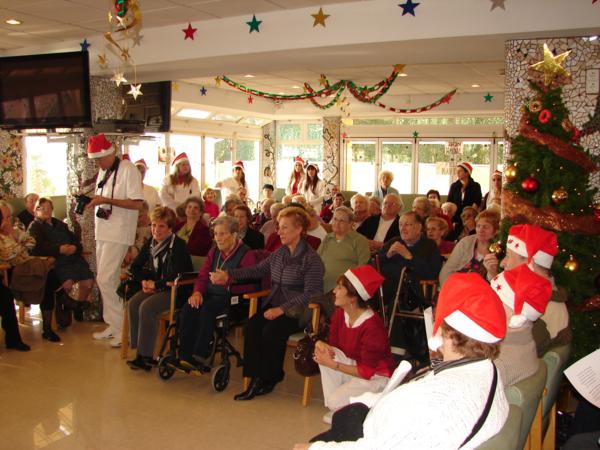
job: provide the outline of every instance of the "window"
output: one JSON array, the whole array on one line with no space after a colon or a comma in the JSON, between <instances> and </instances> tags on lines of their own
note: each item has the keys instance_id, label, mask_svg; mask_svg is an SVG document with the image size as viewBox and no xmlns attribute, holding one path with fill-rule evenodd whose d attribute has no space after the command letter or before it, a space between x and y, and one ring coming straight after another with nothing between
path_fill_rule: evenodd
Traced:
<instances>
[{"instance_id":1,"label":"window","mask_svg":"<svg viewBox=\"0 0 600 450\"><path fill-rule=\"evenodd\" d=\"M232 160L232 149L233 143L231 139L218 138L206 136L205 139L205 146L204 150L205 158L205 183L209 186L213 186L218 182L223 180L231 176Z\"/></svg>"},{"instance_id":2,"label":"window","mask_svg":"<svg viewBox=\"0 0 600 450\"><path fill-rule=\"evenodd\" d=\"M417 193L425 193L431 189L437 190L443 195L448 193L451 178L450 175L450 158L446 151L446 141L421 141L418 145L418 184Z\"/></svg>"},{"instance_id":3,"label":"window","mask_svg":"<svg viewBox=\"0 0 600 450\"><path fill-rule=\"evenodd\" d=\"M505 146L505 142L503 141L499 141L501 142L497 142L497 149L496 160L497 164L496 165L496 169L502 172L503 172L504 168L504 165L506 161L505 152L506 147Z\"/></svg>"},{"instance_id":4,"label":"window","mask_svg":"<svg viewBox=\"0 0 600 450\"><path fill-rule=\"evenodd\" d=\"M376 185L376 175L374 170L376 158L377 142L373 141L348 141L346 148L346 172L345 189L362 193L373 191Z\"/></svg>"},{"instance_id":5,"label":"window","mask_svg":"<svg viewBox=\"0 0 600 450\"><path fill-rule=\"evenodd\" d=\"M27 136L24 140L27 156L26 160L27 176L25 188L26 192L33 192L37 193L41 196L49 196L66 195L67 191L67 142L48 142L46 136Z\"/></svg>"},{"instance_id":6,"label":"window","mask_svg":"<svg viewBox=\"0 0 600 450\"><path fill-rule=\"evenodd\" d=\"M262 185L260 184L261 176L259 172L260 158L260 144L258 140L246 140L240 139L236 141L236 159L242 161L244 165L246 182L249 189L248 196L255 202L259 200L259 195L262 189Z\"/></svg>"},{"instance_id":7,"label":"window","mask_svg":"<svg viewBox=\"0 0 600 450\"><path fill-rule=\"evenodd\" d=\"M301 140L301 124L278 124L277 130L278 140Z\"/></svg>"},{"instance_id":8,"label":"window","mask_svg":"<svg viewBox=\"0 0 600 450\"><path fill-rule=\"evenodd\" d=\"M159 154L162 150L164 156L166 156L165 143L165 139L164 134L147 134L145 139L141 139L135 144L128 144L127 149L132 163L143 158L149 168L145 174L144 183L159 189L165 177L165 164L159 161Z\"/></svg>"},{"instance_id":9,"label":"window","mask_svg":"<svg viewBox=\"0 0 600 450\"><path fill-rule=\"evenodd\" d=\"M322 180L323 161L324 159L323 152L323 146L322 123L286 123L284 124L278 124L277 131L278 141L276 159L276 187L283 188L287 187L290 176L293 170L294 163L293 161L296 156L300 156L307 162L316 163L319 167L319 176Z\"/></svg>"},{"instance_id":10,"label":"window","mask_svg":"<svg viewBox=\"0 0 600 450\"><path fill-rule=\"evenodd\" d=\"M381 147L382 155L382 170L388 170L394 174L394 179L392 185L395 188L402 194L412 192L412 150L413 146L411 142L407 141L387 141L382 141Z\"/></svg>"},{"instance_id":11,"label":"window","mask_svg":"<svg viewBox=\"0 0 600 450\"><path fill-rule=\"evenodd\" d=\"M201 183L202 140L200 136L181 134L170 134L170 146L173 151L173 157L183 152L187 154L190 162L192 174L198 181L200 185Z\"/></svg>"}]
</instances>

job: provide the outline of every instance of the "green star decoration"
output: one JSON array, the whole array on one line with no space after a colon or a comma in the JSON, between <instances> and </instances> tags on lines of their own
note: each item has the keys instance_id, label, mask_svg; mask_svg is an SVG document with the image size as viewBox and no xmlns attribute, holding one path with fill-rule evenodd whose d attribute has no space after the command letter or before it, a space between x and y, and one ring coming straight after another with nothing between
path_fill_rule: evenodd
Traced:
<instances>
[{"instance_id":1,"label":"green star decoration","mask_svg":"<svg viewBox=\"0 0 600 450\"><path fill-rule=\"evenodd\" d=\"M484 102L492 102L492 99L495 97L488 92L485 96L484 94Z\"/></svg>"},{"instance_id":2,"label":"green star decoration","mask_svg":"<svg viewBox=\"0 0 600 450\"><path fill-rule=\"evenodd\" d=\"M249 27L250 27L249 32L250 33L254 32L252 31L260 32L259 28L262 22L262 21L257 20L255 15L253 15L252 21L246 22Z\"/></svg>"},{"instance_id":3,"label":"green star decoration","mask_svg":"<svg viewBox=\"0 0 600 450\"><path fill-rule=\"evenodd\" d=\"M420 134L416 131L413 132L413 137L414 139L418 139L419 135Z\"/></svg>"}]
</instances>

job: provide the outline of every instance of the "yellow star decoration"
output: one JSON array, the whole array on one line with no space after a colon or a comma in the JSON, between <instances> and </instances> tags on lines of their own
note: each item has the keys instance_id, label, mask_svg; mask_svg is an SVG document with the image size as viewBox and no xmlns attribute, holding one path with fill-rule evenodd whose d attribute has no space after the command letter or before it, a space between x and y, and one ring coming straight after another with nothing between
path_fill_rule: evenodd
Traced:
<instances>
[{"instance_id":1,"label":"yellow star decoration","mask_svg":"<svg viewBox=\"0 0 600 450\"><path fill-rule=\"evenodd\" d=\"M321 6L318 13L316 14L311 14L311 15L314 19L313 27L316 27L317 25L321 25L326 28L326 24L325 22L328 17L330 17L330 15L326 14L325 15Z\"/></svg>"},{"instance_id":2,"label":"yellow star decoration","mask_svg":"<svg viewBox=\"0 0 600 450\"><path fill-rule=\"evenodd\" d=\"M561 65L571 52L569 51L565 52L555 57L549 49L546 43L544 43L543 51L544 53L544 60L529 66L533 69L544 73L544 85L549 86L556 77L561 75L566 77L570 77L570 75Z\"/></svg>"},{"instance_id":3,"label":"yellow star decoration","mask_svg":"<svg viewBox=\"0 0 600 450\"><path fill-rule=\"evenodd\" d=\"M110 79L115 82L118 88L122 83L126 83L127 81L122 72L115 71L113 77Z\"/></svg>"},{"instance_id":4,"label":"yellow star decoration","mask_svg":"<svg viewBox=\"0 0 600 450\"><path fill-rule=\"evenodd\" d=\"M174 81L173 83L172 81L172 90L176 92L180 91L179 90L179 83Z\"/></svg>"},{"instance_id":5,"label":"yellow star decoration","mask_svg":"<svg viewBox=\"0 0 600 450\"><path fill-rule=\"evenodd\" d=\"M121 53L122 60L126 62L131 58L129 53L129 49L127 48L122 48Z\"/></svg>"},{"instance_id":6,"label":"yellow star decoration","mask_svg":"<svg viewBox=\"0 0 600 450\"><path fill-rule=\"evenodd\" d=\"M106 69L108 64L107 63L107 59L105 54L104 53L98 55L98 60L97 62L99 66L103 69Z\"/></svg>"},{"instance_id":7,"label":"yellow star decoration","mask_svg":"<svg viewBox=\"0 0 600 450\"><path fill-rule=\"evenodd\" d=\"M321 86L326 86L327 84L327 80L326 76L322 74L320 77L320 81L319 81Z\"/></svg>"},{"instance_id":8,"label":"yellow star decoration","mask_svg":"<svg viewBox=\"0 0 600 450\"><path fill-rule=\"evenodd\" d=\"M141 86L143 85L139 84L135 85L136 84L131 84L131 87L129 91L128 90L128 94L132 95L135 101L138 98L136 97L143 95L143 94L141 91Z\"/></svg>"},{"instance_id":9,"label":"yellow star decoration","mask_svg":"<svg viewBox=\"0 0 600 450\"><path fill-rule=\"evenodd\" d=\"M108 11L108 22L111 23L112 23L113 17L112 12L110 11Z\"/></svg>"},{"instance_id":10,"label":"yellow star decoration","mask_svg":"<svg viewBox=\"0 0 600 450\"><path fill-rule=\"evenodd\" d=\"M215 85L218 87L220 87L221 82L221 78L218 76L216 77L215 78Z\"/></svg>"},{"instance_id":11,"label":"yellow star decoration","mask_svg":"<svg viewBox=\"0 0 600 450\"><path fill-rule=\"evenodd\" d=\"M398 73L402 73L404 72L405 64L396 64L394 67L396 72Z\"/></svg>"}]
</instances>

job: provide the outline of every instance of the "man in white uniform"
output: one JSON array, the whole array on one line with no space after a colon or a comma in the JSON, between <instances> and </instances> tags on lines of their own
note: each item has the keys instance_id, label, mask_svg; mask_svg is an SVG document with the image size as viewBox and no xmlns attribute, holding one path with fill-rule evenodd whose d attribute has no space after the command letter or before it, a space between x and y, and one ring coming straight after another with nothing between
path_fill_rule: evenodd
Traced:
<instances>
[{"instance_id":1,"label":"man in white uniform","mask_svg":"<svg viewBox=\"0 0 600 450\"><path fill-rule=\"evenodd\" d=\"M86 208L94 208L97 270L96 280L99 287L103 303L103 319L109 326L103 331L92 334L95 340L110 340L111 346L118 348L121 344L121 337L123 310L121 300L116 292L119 284L120 267L129 246L134 244L138 214L143 201L142 183L140 173L131 161L118 159L115 154L115 148L103 134L89 137L87 152L89 158L94 159L99 169L97 190Z\"/></svg>"}]
</instances>

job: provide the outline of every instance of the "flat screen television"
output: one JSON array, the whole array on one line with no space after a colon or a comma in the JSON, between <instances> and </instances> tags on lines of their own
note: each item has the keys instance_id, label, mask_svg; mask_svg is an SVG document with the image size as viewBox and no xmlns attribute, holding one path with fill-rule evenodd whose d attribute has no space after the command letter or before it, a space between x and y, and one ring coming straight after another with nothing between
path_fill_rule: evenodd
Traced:
<instances>
[{"instance_id":1,"label":"flat screen television","mask_svg":"<svg viewBox=\"0 0 600 450\"><path fill-rule=\"evenodd\" d=\"M129 85L122 85L122 94L126 104L126 108L122 119L129 120L140 120L145 122L145 132L170 132L171 96L171 81L161 81L163 82L142 83L141 89L142 95L134 99L133 96L127 93L131 88Z\"/></svg>"},{"instance_id":2,"label":"flat screen television","mask_svg":"<svg viewBox=\"0 0 600 450\"><path fill-rule=\"evenodd\" d=\"M89 70L89 59L88 52L76 52L6 57L0 58L0 127L11 129L42 128L64 128L91 127L91 114Z\"/></svg>"}]
</instances>

